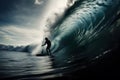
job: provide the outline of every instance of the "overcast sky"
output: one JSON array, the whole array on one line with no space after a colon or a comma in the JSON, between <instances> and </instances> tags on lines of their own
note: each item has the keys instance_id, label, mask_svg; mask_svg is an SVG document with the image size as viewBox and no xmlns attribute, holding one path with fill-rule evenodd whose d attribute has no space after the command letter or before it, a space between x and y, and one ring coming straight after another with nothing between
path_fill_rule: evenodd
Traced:
<instances>
[{"instance_id":1,"label":"overcast sky","mask_svg":"<svg viewBox=\"0 0 120 80\"><path fill-rule=\"evenodd\" d=\"M49 23L52 24L54 24L55 20L63 15L64 12L67 7L68 9L68 4L72 3L73 0L0 0L0 44L20 45L24 45L32 43L41 41L42 40L45 35L46 37L45 31L48 29L45 27L47 23L48 27L49 26L47 21L49 18L50 22Z\"/></svg>"}]
</instances>

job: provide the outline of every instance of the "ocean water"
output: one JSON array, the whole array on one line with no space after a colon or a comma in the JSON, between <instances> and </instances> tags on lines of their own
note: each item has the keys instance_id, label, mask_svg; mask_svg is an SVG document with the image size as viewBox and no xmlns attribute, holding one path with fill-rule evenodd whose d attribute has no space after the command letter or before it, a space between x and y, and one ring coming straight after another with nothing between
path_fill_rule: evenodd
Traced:
<instances>
[{"instance_id":1,"label":"ocean water","mask_svg":"<svg viewBox=\"0 0 120 80\"><path fill-rule=\"evenodd\" d=\"M8 78L9 79L19 79L26 78L30 76L31 76L31 80L33 75L34 78L35 74L37 78L38 77L42 74L48 73L52 71L54 71L54 69L52 67L52 61L50 57L48 56L42 56L40 57L32 56L27 53L20 52L4 51L0 51L0 76L1 74L0 78L4 79ZM43 77L44 79L44 74ZM46 76L48 76L47 74Z\"/></svg>"},{"instance_id":2,"label":"ocean water","mask_svg":"<svg viewBox=\"0 0 120 80\"><path fill-rule=\"evenodd\" d=\"M29 80L33 79L31 80L47 79L59 77L62 77L65 73L72 72L78 69L82 69L86 68L85 64L84 66L82 62L83 60L81 59L77 61L81 61L80 65L79 62L75 63L71 62L73 61L72 59L68 61L64 60L63 60L62 64L56 57L57 56L34 56L29 53L22 52L6 51L0 51L0 76L1 74L0 79L3 80ZM75 69L73 68L76 67ZM74 70L71 70L72 69Z\"/></svg>"}]
</instances>

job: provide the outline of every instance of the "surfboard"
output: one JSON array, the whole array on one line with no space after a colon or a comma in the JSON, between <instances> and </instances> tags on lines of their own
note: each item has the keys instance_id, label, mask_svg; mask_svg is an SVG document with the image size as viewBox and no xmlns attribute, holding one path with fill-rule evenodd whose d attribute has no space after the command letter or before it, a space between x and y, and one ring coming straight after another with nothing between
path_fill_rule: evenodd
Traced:
<instances>
[{"instance_id":1,"label":"surfboard","mask_svg":"<svg viewBox=\"0 0 120 80\"><path fill-rule=\"evenodd\" d=\"M36 54L36 56L48 56L50 55L44 54Z\"/></svg>"},{"instance_id":2,"label":"surfboard","mask_svg":"<svg viewBox=\"0 0 120 80\"><path fill-rule=\"evenodd\" d=\"M44 54L36 54L36 56L47 56L54 57L53 53L52 55Z\"/></svg>"}]
</instances>

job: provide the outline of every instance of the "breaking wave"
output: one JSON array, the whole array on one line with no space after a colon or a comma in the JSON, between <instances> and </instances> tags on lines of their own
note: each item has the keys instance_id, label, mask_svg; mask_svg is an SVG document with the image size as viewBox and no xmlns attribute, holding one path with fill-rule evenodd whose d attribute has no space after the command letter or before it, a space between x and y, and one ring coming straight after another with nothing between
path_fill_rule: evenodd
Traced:
<instances>
[{"instance_id":1,"label":"breaking wave","mask_svg":"<svg viewBox=\"0 0 120 80\"><path fill-rule=\"evenodd\" d=\"M116 22L117 21L117 18L120 13L119 12L119 8L120 6L119 6L120 1L118 0L84 0L84 1L79 0L74 3L74 5L72 6L66 11L66 14L64 15L64 17L60 23L58 23L58 25L52 30L53 32L51 32L51 36L50 37L52 41L52 47L51 49L53 54L54 54L57 58L56 58L59 62L65 63L65 64L69 62L73 62L76 61L76 59L87 59L87 60L91 60L92 58L95 58L96 56L98 56L104 53L105 51L112 50L112 48L115 46L116 40L119 38L115 37L116 35L118 35L118 33L116 34L115 31L117 29L119 30L119 28L118 25L120 25ZM115 24L118 24L117 26ZM61 60L64 60L64 61L61 61Z\"/></svg>"}]
</instances>

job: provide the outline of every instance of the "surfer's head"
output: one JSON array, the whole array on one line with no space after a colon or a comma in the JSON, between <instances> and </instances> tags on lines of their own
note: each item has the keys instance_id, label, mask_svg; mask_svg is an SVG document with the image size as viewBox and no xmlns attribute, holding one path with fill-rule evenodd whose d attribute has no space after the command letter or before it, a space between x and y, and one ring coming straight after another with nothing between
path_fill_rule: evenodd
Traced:
<instances>
[{"instance_id":1,"label":"surfer's head","mask_svg":"<svg viewBox=\"0 0 120 80\"><path fill-rule=\"evenodd\" d=\"M48 40L47 36L46 38L45 36L45 40Z\"/></svg>"}]
</instances>

